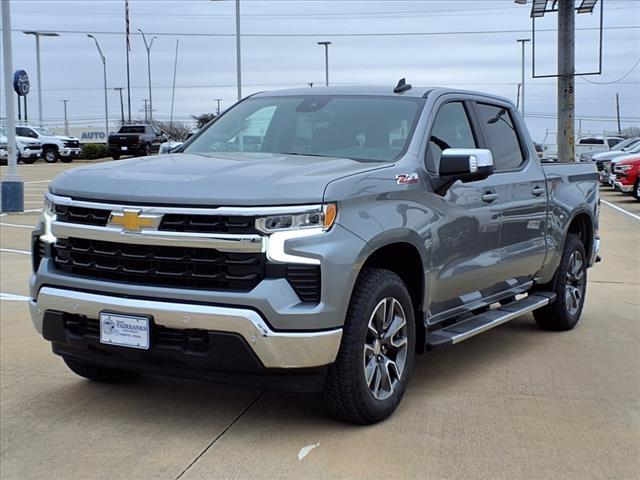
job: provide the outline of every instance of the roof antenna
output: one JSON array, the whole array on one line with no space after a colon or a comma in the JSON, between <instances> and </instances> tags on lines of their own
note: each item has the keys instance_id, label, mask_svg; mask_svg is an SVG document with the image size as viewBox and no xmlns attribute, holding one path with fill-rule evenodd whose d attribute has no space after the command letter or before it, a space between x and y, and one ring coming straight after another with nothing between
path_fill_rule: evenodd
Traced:
<instances>
[{"instance_id":1,"label":"roof antenna","mask_svg":"<svg viewBox=\"0 0 640 480\"><path fill-rule=\"evenodd\" d=\"M405 91L409 90L413 87L412 86L411 84L407 84L405 78L401 78L396 86L393 91L395 93L401 93Z\"/></svg>"}]
</instances>

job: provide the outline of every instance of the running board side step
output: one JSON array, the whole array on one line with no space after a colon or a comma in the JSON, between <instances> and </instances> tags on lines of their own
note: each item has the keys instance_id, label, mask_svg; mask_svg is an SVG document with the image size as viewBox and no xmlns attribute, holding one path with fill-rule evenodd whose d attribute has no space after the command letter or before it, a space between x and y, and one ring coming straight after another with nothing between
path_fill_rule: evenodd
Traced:
<instances>
[{"instance_id":1,"label":"running board side step","mask_svg":"<svg viewBox=\"0 0 640 480\"><path fill-rule=\"evenodd\" d=\"M458 343L505 323L521 315L532 311L552 303L556 297L555 293L549 292L536 292L535 294L531 294L524 298L492 310L480 314L473 317L445 327L441 329L427 333L426 338L426 348L430 350Z\"/></svg>"}]
</instances>

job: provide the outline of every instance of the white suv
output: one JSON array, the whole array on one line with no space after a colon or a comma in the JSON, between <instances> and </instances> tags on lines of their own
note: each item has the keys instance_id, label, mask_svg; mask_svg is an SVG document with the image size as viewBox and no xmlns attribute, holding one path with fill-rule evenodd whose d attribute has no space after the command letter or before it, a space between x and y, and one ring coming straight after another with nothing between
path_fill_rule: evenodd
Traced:
<instances>
[{"instance_id":1,"label":"white suv","mask_svg":"<svg viewBox=\"0 0 640 480\"><path fill-rule=\"evenodd\" d=\"M21 125L16 127L16 133L18 136L27 137L38 140L42 145L42 156L47 163L55 163L59 159L65 163L72 162L74 158L78 157L81 151L78 138L57 135L53 132L43 127L38 127L26 125Z\"/></svg>"}]
</instances>

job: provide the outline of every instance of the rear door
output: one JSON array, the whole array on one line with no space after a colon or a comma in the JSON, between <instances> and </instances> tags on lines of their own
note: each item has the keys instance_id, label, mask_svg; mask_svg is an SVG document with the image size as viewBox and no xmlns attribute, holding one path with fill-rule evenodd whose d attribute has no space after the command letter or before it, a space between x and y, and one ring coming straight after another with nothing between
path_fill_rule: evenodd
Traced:
<instances>
[{"instance_id":1,"label":"rear door","mask_svg":"<svg viewBox=\"0 0 640 480\"><path fill-rule=\"evenodd\" d=\"M547 201L546 182L542 166L536 155L526 147L532 142L526 137L525 128L520 117L508 103L490 102L474 102L474 109L483 147L492 151L495 165L495 172L489 179L496 196L495 204L500 209L501 219L500 248L500 271L506 288L530 281L542 266L546 252L545 233L546 235Z\"/></svg>"}]
</instances>

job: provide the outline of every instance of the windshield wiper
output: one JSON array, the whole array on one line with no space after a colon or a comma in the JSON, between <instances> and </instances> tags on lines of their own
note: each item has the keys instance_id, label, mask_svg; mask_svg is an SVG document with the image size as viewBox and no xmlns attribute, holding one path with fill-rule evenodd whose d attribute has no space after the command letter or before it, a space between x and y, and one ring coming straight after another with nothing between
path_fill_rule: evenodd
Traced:
<instances>
[{"instance_id":1,"label":"windshield wiper","mask_svg":"<svg viewBox=\"0 0 640 480\"><path fill-rule=\"evenodd\" d=\"M283 152L282 155L292 155L301 156L320 157L328 157L325 155L323 155L311 153L289 152Z\"/></svg>"}]
</instances>

